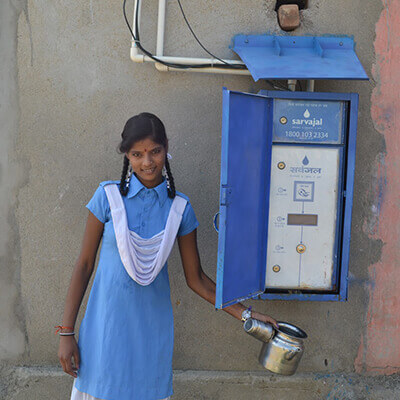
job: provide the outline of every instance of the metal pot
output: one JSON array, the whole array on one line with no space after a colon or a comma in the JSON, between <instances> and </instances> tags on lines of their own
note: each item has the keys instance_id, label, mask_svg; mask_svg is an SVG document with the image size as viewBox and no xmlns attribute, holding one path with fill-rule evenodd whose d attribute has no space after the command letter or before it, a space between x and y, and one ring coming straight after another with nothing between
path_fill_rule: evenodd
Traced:
<instances>
[{"instance_id":1,"label":"metal pot","mask_svg":"<svg viewBox=\"0 0 400 400\"><path fill-rule=\"evenodd\" d=\"M307 334L299 328L291 324L284 322L278 322L278 330L271 325L254 319L248 319L244 324L244 330L249 334L255 337L259 340L263 341L263 345L259 357L259 362L267 369L272 372L284 375L293 375L297 368L300 360L304 351L303 339L307 338Z\"/></svg>"}]
</instances>

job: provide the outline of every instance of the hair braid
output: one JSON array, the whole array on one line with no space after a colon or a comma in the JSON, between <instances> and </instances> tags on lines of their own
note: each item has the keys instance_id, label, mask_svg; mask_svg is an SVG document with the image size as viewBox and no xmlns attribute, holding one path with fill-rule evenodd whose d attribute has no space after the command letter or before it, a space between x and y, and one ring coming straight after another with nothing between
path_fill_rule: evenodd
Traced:
<instances>
[{"instance_id":1,"label":"hair braid","mask_svg":"<svg viewBox=\"0 0 400 400\"><path fill-rule=\"evenodd\" d=\"M167 179L169 183L168 194L169 197L173 199L174 197L175 199L176 191L174 181L170 167L168 159L166 158L165 162L165 166L167 174Z\"/></svg>"},{"instance_id":2,"label":"hair braid","mask_svg":"<svg viewBox=\"0 0 400 400\"><path fill-rule=\"evenodd\" d=\"M124 156L122 173L121 176L120 187L119 189L122 196L126 196L128 192L127 181L126 183L126 178L129 166L129 161L127 157L125 156Z\"/></svg>"}]
</instances>

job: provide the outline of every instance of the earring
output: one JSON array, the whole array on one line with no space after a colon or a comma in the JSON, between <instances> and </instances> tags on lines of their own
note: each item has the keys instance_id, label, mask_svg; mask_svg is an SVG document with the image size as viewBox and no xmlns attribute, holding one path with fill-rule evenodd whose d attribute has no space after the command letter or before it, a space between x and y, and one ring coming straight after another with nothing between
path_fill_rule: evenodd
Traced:
<instances>
[{"instance_id":1,"label":"earring","mask_svg":"<svg viewBox=\"0 0 400 400\"><path fill-rule=\"evenodd\" d=\"M126 183L126 187L128 190L130 182L130 181L133 171L132 167L130 166L129 165L128 173L125 181Z\"/></svg>"}]
</instances>

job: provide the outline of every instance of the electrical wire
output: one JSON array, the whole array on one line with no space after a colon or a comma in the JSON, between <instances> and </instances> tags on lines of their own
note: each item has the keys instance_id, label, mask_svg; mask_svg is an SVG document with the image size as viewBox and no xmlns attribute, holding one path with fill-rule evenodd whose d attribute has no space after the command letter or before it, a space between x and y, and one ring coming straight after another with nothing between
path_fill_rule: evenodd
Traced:
<instances>
[{"instance_id":1,"label":"electrical wire","mask_svg":"<svg viewBox=\"0 0 400 400\"><path fill-rule=\"evenodd\" d=\"M138 28L138 24L136 23L135 31L135 35L133 32L127 17L126 12L126 0L124 0L123 3L123 12L124 18L132 37L134 40L137 46L144 54L148 56L155 61L167 66L179 68L183 68L183 66L177 64L177 65L163 61L154 56L149 52L141 45L139 32ZM139 1L141 0L138 0L135 12L137 16L139 6Z\"/></svg>"},{"instance_id":2,"label":"electrical wire","mask_svg":"<svg viewBox=\"0 0 400 400\"><path fill-rule=\"evenodd\" d=\"M216 56L206 49L205 47L200 41L191 27L187 19L182 6L181 1L182 0L177 0L179 6L183 17L190 31L194 37L195 39L204 51L214 58L231 67L239 69L247 69L247 67L243 65L240 65L230 64ZM265 81L275 89L280 90L284 90L286 92L287 88L278 84L274 84L271 80L266 79Z\"/></svg>"},{"instance_id":3,"label":"electrical wire","mask_svg":"<svg viewBox=\"0 0 400 400\"><path fill-rule=\"evenodd\" d=\"M134 34L133 31L128 20L126 13L126 0L123 0L123 13L125 21L132 36L138 48L146 55L155 61L167 66L175 68L183 69L196 68L207 68L211 67L222 68L227 68L232 69L233 65L205 63L203 64L193 64L187 65L167 62L158 58L144 48L141 43L140 39L140 35L138 25L136 23L135 32ZM138 15L139 5L140 0L137 0L135 14ZM241 69L246 69L245 65L240 65ZM233 68L237 68L236 64Z\"/></svg>"},{"instance_id":4,"label":"electrical wire","mask_svg":"<svg viewBox=\"0 0 400 400\"><path fill-rule=\"evenodd\" d=\"M186 16L184 11L180 0L177 0L179 6L184 20L193 36L202 49L212 57L218 60L224 64L228 65L232 68L242 69L246 69L246 66L238 64L232 64L227 62L211 53L210 51L206 49L206 47L202 44L193 30Z\"/></svg>"},{"instance_id":5,"label":"electrical wire","mask_svg":"<svg viewBox=\"0 0 400 400\"><path fill-rule=\"evenodd\" d=\"M265 81L271 85L277 90L286 91L288 91L288 87L286 87L284 86L279 83L274 83L273 81L266 79Z\"/></svg>"},{"instance_id":6,"label":"electrical wire","mask_svg":"<svg viewBox=\"0 0 400 400\"><path fill-rule=\"evenodd\" d=\"M298 83L300 88L300 91L303 91L302 85L300 80L297 80Z\"/></svg>"},{"instance_id":7,"label":"electrical wire","mask_svg":"<svg viewBox=\"0 0 400 400\"><path fill-rule=\"evenodd\" d=\"M189 23L184 12L181 2L178 0L177 1L184 19L190 31L198 43L202 48L205 51L212 57L218 60L224 64L211 64L211 63L187 65L167 62L158 58L144 48L141 43L140 38L140 34L139 30L138 23L135 24L135 34L133 31L128 20L126 13L126 0L123 0L123 12L124 18L132 37L134 40L138 48L146 55L155 61L167 66L180 69L199 68L199 69L204 68L212 67L224 69L224 68L235 69L247 69L246 65L238 64L231 64L214 55L209 51L205 47L200 41L194 32ZM275 89L285 91L289 89L279 84L276 84L270 80L266 79L264 80ZM142 0L137 0L135 14L137 17L139 9L139 2Z\"/></svg>"}]
</instances>

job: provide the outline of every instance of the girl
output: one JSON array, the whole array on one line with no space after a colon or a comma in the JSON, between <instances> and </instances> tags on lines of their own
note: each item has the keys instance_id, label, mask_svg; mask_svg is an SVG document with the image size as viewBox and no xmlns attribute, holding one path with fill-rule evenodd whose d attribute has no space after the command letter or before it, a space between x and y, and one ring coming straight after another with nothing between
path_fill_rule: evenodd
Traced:
<instances>
[{"instance_id":1,"label":"girl","mask_svg":"<svg viewBox=\"0 0 400 400\"><path fill-rule=\"evenodd\" d=\"M163 124L154 114L142 113L129 119L124 128L119 149L124 156L121 180L102 182L87 205L89 212L80 255L74 269L67 297L62 325L56 327L60 335L58 356L64 371L75 378L70 400L157 400L169 398L172 394L173 317L166 260L177 236L186 282L191 289L210 303L215 304L215 283L202 271L197 247L196 230L198 223L193 210L186 196L176 191L168 160L168 142ZM86 312L80 327L78 345L74 336L74 327L79 308L94 267L97 252L101 239L102 243L98 266L88 301ZM240 303L224 309L238 320L249 316L275 325L276 321L266 315L249 311Z\"/></svg>"}]
</instances>

